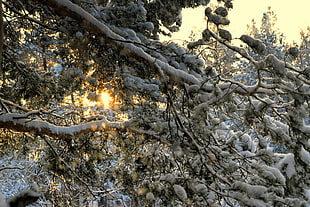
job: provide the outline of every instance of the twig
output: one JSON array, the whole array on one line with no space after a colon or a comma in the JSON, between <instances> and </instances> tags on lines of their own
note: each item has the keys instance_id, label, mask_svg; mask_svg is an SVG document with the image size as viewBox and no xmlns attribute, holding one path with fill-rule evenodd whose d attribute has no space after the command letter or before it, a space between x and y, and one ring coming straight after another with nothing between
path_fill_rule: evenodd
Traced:
<instances>
[{"instance_id":1,"label":"twig","mask_svg":"<svg viewBox=\"0 0 310 207\"><path fill-rule=\"evenodd\" d=\"M79 181L87 187L90 193L94 196L96 196L93 193L92 189L91 189L89 184L77 175L75 171L71 168L71 166L62 159L61 160L65 165L73 174ZM43 135L44 136L41 136L45 141L55 155L56 156L59 158L61 158L61 157L51 144L48 140L47 137Z\"/></svg>"},{"instance_id":2,"label":"twig","mask_svg":"<svg viewBox=\"0 0 310 207\"><path fill-rule=\"evenodd\" d=\"M26 19L39 25L52 30L55 31L60 31L57 28L53 27L50 26L43 23L42 22L32 18L21 13L12 6L5 2L1 2L13 12L21 16Z\"/></svg>"},{"instance_id":3,"label":"twig","mask_svg":"<svg viewBox=\"0 0 310 207\"><path fill-rule=\"evenodd\" d=\"M25 168L17 166L8 166L0 168L0 171L14 169L24 170Z\"/></svg>"}]
</instances>

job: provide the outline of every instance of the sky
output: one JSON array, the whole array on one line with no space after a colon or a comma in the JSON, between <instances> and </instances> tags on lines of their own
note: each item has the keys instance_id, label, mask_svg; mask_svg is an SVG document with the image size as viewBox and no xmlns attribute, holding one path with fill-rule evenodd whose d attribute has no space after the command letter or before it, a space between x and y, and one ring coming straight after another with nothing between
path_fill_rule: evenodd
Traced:
<instances>
[{"instance_id":1,"label":"sky","mask_svg":"<svg viewBox=\"0 0 310 207\"><path fill-rule=\"evenodd\" d=\"M292 1L276 0L234 0L234 8L229 13L229 18L231 22L230 26L226 28L229 29L234 37L240 37L247 29L247 25L250 24L252 19L255 20L258 27L261 25L261 20L264 12L268 11L268 7L270 6L272 11L274 11L277 16L276 26L286 37L286 43L300 42L300 34L301 30L306 30L307 26L310 26L310 0L296 0ZM198 32L205 29L204 12L205 6L200 8L192 9L184 9L182 14L183 18L182 26L180 32L173 34L172 39L179 39L186 40L190 34L191 30ZM215 0L210 2L216 2Z\"/></svg>"}]
</instances>

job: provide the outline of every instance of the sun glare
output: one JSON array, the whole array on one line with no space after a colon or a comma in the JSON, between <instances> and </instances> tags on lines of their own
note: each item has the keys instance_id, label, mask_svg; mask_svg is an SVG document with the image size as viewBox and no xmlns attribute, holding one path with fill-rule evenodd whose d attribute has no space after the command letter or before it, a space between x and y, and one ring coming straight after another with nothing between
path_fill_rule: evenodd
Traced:
<instances>
[{"instance_id":1,"label":"sun glare","mask_svg":"<svg viewBox=\"0 0 310 207\"><path fill-rule=\"evenodd\" d=\"M113 103L113 99L112 98L108 92L100 92L99 95L99 101L105 110L106 109L112 107Z\"/></svg>"},{"instance_id":2,"label":"sun glare","mask_svg":"<svg viewBox=\"0 0 310 207\"><path fill-rule=\"evenodd\" d=\"M102 92L89 93L87 96L83 97L82 101L82 105L85 106L91 107L95 106L99 106L105 108L103 109L113 108L114 106L114 100L110 93L107 91L100 91Z\"/></svg>"}]
</instances>

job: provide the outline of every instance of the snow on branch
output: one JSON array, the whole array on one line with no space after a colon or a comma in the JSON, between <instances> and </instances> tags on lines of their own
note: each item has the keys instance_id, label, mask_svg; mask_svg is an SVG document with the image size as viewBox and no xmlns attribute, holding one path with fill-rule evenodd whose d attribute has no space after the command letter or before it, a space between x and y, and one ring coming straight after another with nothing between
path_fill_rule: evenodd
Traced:
<instances>
[{"instance_id":1,"label":"snow on branch","mask_svg":"<svg viewBox=\"0 0 310 207\"><path fill-rule=\"evenodd\" d=\"M117 122L110 122L103 118L99 120L80 124L81 125L67 126L57 126L46 121L38 120L34 120L27 118L26 119L24 114L11 113L8 113L0 115L0 128L4 128L12 130L19 132L27 132L38 135L47 135L53 137L61 138L63 139L81 135L91 132L99 131L106 130L104 131L114 130L118 129L119 130L123 129L124 127L123 123Z\"/></svg>"},{"instance_id":2,"label":"snow on branch","mask_svg":"<svg viewBox=\"0 0 310 207\"><path fill-rule=\"evenodd\" d=\"M131 121L127 121L111 122L107 120L104 116L99 116L86 118L82 118L87 122L77 125L69 126L58 126L47 121L40 120L31 118L30 119L28 115L33 113L30 112L28 113L21 114L17 113L6 113L0 115L0 128L12 130L25 133L26 132L36 135L45 135L56 138L65 139L70 139L74 137L83 135L88 133L102 131L116 131L114 130L123 131L129 131L133 133L140 134L148 135L150 137L157 139L158 132L151 130L145 130L136 126L132 125Z\"/></svg>"},{"instance_id":3,"label":"snow on branch","mask_svg":"<svg viewBox=\"0 0 310 207\"><path fill-rule=\"evenodd\" d=\"M162 80L167 80L167 76L168 77L175 82L180 83L186 83L190 85L195 84L199 84L203 81L193 75L176 68L165 62L149 54L139 47L132 41L127 41L126 39L112 31L105 23L97 19L92 15L79 6L75 4L68 0L51 0L46 3L52 8L60 15L64 16L68 16L74 19L79 22L82 26L91 31L95 34L97 34L100 39L101 40L112 45L118 49L121 53L125 54L130 55L135 58L139 61L146 63L149 67L154 69L158 71L159 75L164 79ZM257 67L261 67L263 61L256 61L242 48L236 47L231 45L224 42L214 34L212 32L212 36L225 45L229 48L238 53L242 56L247 59L251 62ZM236 93L245 94L249 94L249 91L245 90L245 88L236 87L235 90ZM213 86L205 84L200 88L205 91L213 91ZM229 84L224 84L220 86L222 90L232 86ZM259 90L265 93L266 91L270 93L268 89L260 89L260 88L253 92L260 93ZM37 2L43 3L41 0Z\"/></svg>"},{"instance_id":4,"label":"snow on branch","mask_svg":"<svg viewBox=\"0 0 310 207\"><path fill-rule=\"evenodd\" d=\"M154 57L147 53L141 48L135 45L134 42L129 42L121 36L113 32L105 23L98 20L92 15L79 6L75 4L68 0L51 0L46 3L59 14L63 16L68 16L74 19L80 23L85 28L89 29L100 37L100 39L116 47L121 52L126 54L131 55L140 61L146 62L150 67L156 69L163 78L165 78L163 72L175 81L184 82L191 84L196 84L201 81L194 76L190 74L183 72L160 60ZM45 3L45 2L41 1L37 1L41 3Z\"/></svg>"}]
</instances>

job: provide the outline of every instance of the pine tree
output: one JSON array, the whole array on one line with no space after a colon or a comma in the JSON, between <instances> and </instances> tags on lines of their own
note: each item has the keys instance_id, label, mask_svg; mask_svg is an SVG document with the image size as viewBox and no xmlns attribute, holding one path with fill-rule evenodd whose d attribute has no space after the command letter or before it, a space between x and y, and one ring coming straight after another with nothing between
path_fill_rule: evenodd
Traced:
<instances>
[{"instance_id":1,"label":"pine tree","mask_svg":"<svg viewBox=\"0 0 310 207\"><path fill-rule=\"evenodd\" d=\"M243 47L234 46L236 40L226 27L229 22L228 16L209 5L210 1L111 1L51 0L47 1L21 0L17 1L3 1L3 59L0 92L1 112L0 116L2 164L7 167L0 169L3 192L8 197L20 191L16 186L22 182L19 172L25 176L26 182L37 182L44 196L38 201L61 206L85 206L89 200L100 202L104 205L115 205L122 202L130 206L306 206L309 201L309 138L310 130L308 113L309 109L309 73L308 68L287 57L288 51L279 42L278 35L273 32L273 14L269 10L264 16L265 25L259 34L243 35ZM172 42L161 42L157 40L160 35L178 30L181 23L181 8L206 6L207 27L200 40L185 47ZM218 7L229 12L232 8L232 0L218 1ZM16 158L9 157L17 151ZM265 53L261 48L265 45Z\"/></svg>"}]
</instances>

